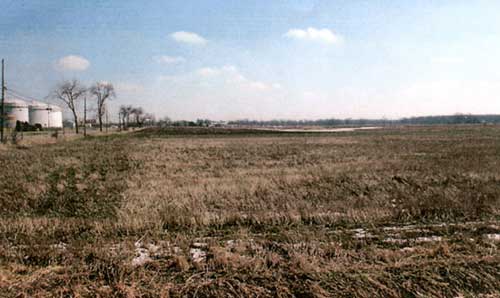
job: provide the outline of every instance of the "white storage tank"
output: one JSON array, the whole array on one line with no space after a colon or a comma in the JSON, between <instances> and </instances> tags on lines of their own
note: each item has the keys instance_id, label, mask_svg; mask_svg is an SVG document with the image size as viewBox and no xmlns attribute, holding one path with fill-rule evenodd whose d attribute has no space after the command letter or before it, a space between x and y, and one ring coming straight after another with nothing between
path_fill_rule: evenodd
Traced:
<instances>
[{"instance_id":1,"label":"white storage tank","mask_svg":"<svg viewBox=\"0 0 500 298\"><path fill-rule=\"evenodd\" d=\"M62 110L61 108L55 105L49 105L49 119L48 123L49 127L54 128L61 128L63 127L63 123Z\"/></svg>"},{"instance_id":2,"label":"white storage tank","mask_svg":"<svg viewBox=\"0 0 500 298\"><path fill-rule=\"evenodd\" d=\"M4 102L4 110L6 117L6 127L15 128L17 121L24 122L29 122L29 112L28 105L26 102L16 98L6 98Z\"/></svg>"},{"instance_id":3,"label":"white storage tank","mask_svg":"<svg viewBox=\"0 0 500 298\"><path fill-rule=\"evenodd\" d=\"M29 106L29 123L32 125L40 124L44 128L62 128L62 110L60 107L46 103L33 101Z\"/></svg>"},{"instance_id":4,"label":"white storage tank","mask_svg":"<svg viewBox=\"0 0 500 298\"><path fill-rule=\"evenodd\" d=\"M33 101L29 106L29 123L32 125L40 124L43 128L47 128L48 126L49 110L49 105L45 103Z\"/></svg>"}]
</instances>

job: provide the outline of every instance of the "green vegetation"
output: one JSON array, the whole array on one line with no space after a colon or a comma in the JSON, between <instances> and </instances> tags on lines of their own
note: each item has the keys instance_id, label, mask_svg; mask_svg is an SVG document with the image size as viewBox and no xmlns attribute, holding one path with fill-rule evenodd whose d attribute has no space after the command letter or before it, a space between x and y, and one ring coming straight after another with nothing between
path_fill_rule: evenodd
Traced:
<instances>
[{"instance_id":1,"label":"green vegetation","mask_svg":"<svg viewBox=\"0 0 500 298\"><path fill-rule=\"evenodd\" d=\"M474 297L500 294L500 259L498 249L500 234L500 126L433 126L335 133L279 133L257 130L210 128L176 128L154 129L40 145L27 145L0 149L0 199L0 297L374 297Z\"/></svg>"}]
</instances>

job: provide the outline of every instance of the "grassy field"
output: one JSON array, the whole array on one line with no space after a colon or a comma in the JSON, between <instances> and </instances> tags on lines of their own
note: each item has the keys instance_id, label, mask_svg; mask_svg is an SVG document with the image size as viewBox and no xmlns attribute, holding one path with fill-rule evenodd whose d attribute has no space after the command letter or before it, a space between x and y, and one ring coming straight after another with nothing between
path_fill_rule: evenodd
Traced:
<instances>
[{"instance_id":1,"label":"grassy field","mask_svg":"<svg viewBox=\"0 0 500 298\"><path fill-rule=\"evenodd\" d=\"M443 127L413 127L337 133L276 133L267 131L214 129L147 129L126 134L92 137L48 144L24 144L0 147L0 297L500 297L500 126L448 126Z\"/></svg>"}]
</instances>

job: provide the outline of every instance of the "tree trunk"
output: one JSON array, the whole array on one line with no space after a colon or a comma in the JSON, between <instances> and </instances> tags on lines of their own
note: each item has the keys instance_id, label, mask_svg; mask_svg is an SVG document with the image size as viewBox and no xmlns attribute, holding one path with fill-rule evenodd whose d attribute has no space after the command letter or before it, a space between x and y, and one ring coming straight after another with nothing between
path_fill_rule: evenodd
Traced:
<instances>
[{"instance_id":1,"label":"tree trunk","mask_svg":"<svg viewBox=\"0 0 500 298\"><path fill-rule=\"evenodd\" d=\"M103 129L102 122L102 114L100 111L98 116L99 124L99 128L101 133L103 131L102 127Z\"/></svg>"},{"instance_id":2,"label":"tree trunk","mask_svg":"<svg viewBox=\"0 0 500 298\"><path fill-rule=\"evenodd\" d=\"M79 130L78 119L77 115L75 111L73 111L73 113L75 124L75 133L78 134L79 134Z\"/></svg>"}]
</instances>

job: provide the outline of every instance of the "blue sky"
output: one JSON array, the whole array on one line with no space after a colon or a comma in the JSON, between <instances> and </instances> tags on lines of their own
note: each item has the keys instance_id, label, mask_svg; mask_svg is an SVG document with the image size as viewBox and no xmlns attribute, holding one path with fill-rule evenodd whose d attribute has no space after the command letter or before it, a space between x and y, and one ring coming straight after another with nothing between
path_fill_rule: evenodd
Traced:
<instances>
[{"instance_id":1,"label":"blue sky","mask_svg":"<svg viewBox=\"0 0 500 298\"><path fill-rule=\"evenodd\" d=\"M87 85L97 81L110 81L116 86L117 94L110 107L113 112L121 104L139 105L160 117L167 116L176 119L235 119L248 118L261 119L282 118L305 119L336 117L385 117L392 118L416 115L466 113L500 113L500 35L500 1L254 1L53 1L0 0L0 55L7 60L7 87L37 98L45 98L60 80L78 78Z\"/></svg>"}]
</instances>

